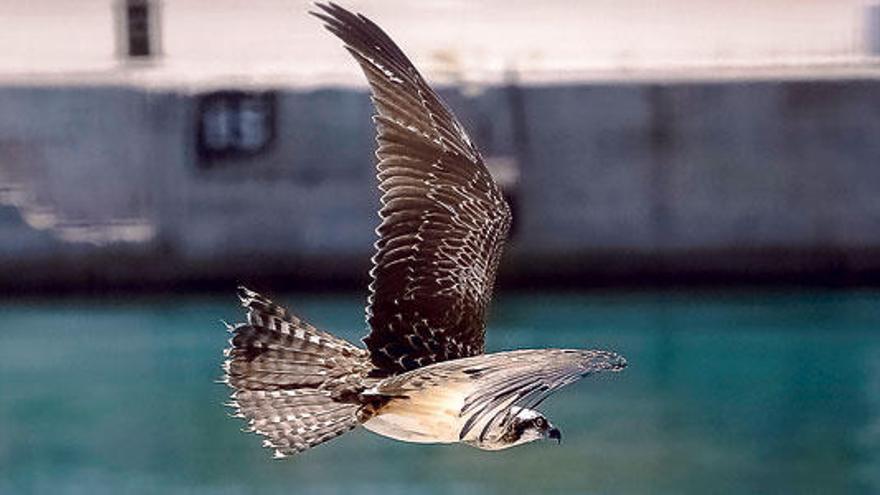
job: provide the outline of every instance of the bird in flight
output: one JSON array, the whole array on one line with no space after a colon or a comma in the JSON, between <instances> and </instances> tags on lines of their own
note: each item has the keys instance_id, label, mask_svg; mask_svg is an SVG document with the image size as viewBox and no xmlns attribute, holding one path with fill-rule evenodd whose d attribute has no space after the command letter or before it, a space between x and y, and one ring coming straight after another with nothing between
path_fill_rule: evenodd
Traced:
<instances>
[{"instance_id":1,"label":"bird in flight","mask_svg":"<svg viewBox=\"0 0 880 495\"><path fill-rule=\"evenodd\" d=\"M317 5L316 15L330 32L340 38L367 77L376 111L378 183L382 196L366 314L369 330L364 349L316 328L258 293L240 286L238 295L247 313L247 322L229 326L232 336L226 356L224 381L233 388L230 405L279 457L302 452L361 425L370 431L398 440L421 443L462 443L486 450L498 450L542 439L562 440L560 431L536 407L551 393L592 373L623 370L627 362L613 351L565 349L521 350L484 354L485 318L511 217L510 209L462 125L390 37L369 19L331 3Z\"/></svg>"}]
</instances>

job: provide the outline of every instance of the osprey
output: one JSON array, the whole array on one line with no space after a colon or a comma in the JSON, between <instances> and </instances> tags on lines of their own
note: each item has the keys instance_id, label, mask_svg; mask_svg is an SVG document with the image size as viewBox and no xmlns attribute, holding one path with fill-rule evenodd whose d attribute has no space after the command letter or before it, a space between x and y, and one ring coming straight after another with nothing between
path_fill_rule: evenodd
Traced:
<instances>
[{"instance_id":1,"label":"osprey","mask_svg":"<svg viewBox=\"0 0 880 495\"><path fill-rule=\"evenodd\" d=\"M622 370L627 364L617 353L600 350L546 349L483 354L486 313L511 216L510 209L467 133L397 45L373 22L331 3L312 13L324 22L326 29L341 39L363 70L369 82L376 111L378 179L382 197L366 315L369 328L364 349L318 329L259 294L240 286L238 295L247 313L247 322L228 327L232 334L224 368L226 382L234 389L230 405L279 457L301 452L361 425L375 433L403 441L423 443L464 443L484 450L498 450L541 439L561 439L560 431L535 409L549 394L591 373Z\"/></svg>"}]
</instances>

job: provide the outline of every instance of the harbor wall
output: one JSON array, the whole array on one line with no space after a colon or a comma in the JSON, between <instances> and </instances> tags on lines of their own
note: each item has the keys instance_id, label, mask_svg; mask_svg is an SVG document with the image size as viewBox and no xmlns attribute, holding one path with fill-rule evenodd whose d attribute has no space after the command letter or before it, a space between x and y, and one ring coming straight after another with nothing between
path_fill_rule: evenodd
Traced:
<instances>
[{"instance_id":1,"label":"harbor wall","mask_svg":"<svg viewBox=\"0 0 880 495\"><path fill-rule=\"evenodd\" d=\"M443 93L494 170L502 174L515 216L514 230L501 273L502 283L596 285L708 282L827 283L876 283L880 278L880 80L815 80L599 84L447 88ZM356 285L366 280L377 221L371 107L365 92L357 89L270 90L272 139L255 154L207 160L198 144L205 98L204 93L106 86L6 87L0 87L0 282L4 292L24 290L206 286L252 280L290 287Z\"/></svg>"}]
</instances>

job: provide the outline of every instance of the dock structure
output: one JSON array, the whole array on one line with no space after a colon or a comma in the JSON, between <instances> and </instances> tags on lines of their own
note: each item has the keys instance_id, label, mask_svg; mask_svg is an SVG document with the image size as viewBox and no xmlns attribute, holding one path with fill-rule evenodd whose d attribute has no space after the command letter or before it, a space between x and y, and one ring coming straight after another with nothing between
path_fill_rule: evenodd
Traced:
<instances>
[{"instance_id":1,"label":"dock structure","mask_svg":"<svg viewBox=\"0 0 880 495\"><path fill-rule=\"evenodd\" d=\"M581 54L566 42L554 53L551 39L523 28L524 19L510 13L486 32L461 28L455 44L438 35L443 17L455 14L454 2L433 7L422 32L411 27L418 13L386 1L369 6L406 44L470 132L514 208L514 225L500 283L607 284L769 282L880 283L880 65L873 42L879 29L868 21L858 29L845 26L862 2L817 2L790 12L781 2L760 15L817 29L811 37L777 32L756 21L743 33L731 31L715 41L734 50L725 57L685 41L701 34L682 28L681 39L643 46L642 37L614 39L642 56L620 57L609 40L597 44L569 20L585 15L581 6L552 1L536 16L559 16L558 32L591 48ZM38 26L64 35L67 24L58 20L28 27L27 8L45 9L48 20L65 6L7 7L9 49L0 56L0 291L129 287L207 286L261 278L288 287L361 286L367 274L378 219L371 106L361 79L345 58L304 15L280 24L280 2L266 0L242 19L224 2L210 22L225 23L227 52L198 40L199 3L135 0L70 11L84 22L138 27L137 33L89 31L81 56L56 36L32 50L23 41ZM653 16L670 24L681 16L632 11L627 22L647 22ZM491 1L467 6L469 22L491 12ZM610 31L622 18L600 9L607 22L593 27ZM863 18L880 20L873 5ZM523 33L511 45L507 29ZM534 51L525 50L522 39L533 39ZM740 37L756 44L746 51Z\"/></svg>"}]
</instances>

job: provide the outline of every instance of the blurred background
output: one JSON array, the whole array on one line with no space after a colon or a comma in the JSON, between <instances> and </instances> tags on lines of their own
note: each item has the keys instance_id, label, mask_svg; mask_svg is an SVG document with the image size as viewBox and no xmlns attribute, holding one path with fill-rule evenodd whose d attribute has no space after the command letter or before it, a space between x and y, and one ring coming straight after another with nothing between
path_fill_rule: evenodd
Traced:
<instances>
[{"instance_id":1,"label":"blurred background","mask_svg":"<svg viewBox=\"0 0 880 495\"><path fill-rule=\"evenodd\" d=\"M503 262L488 334L490 351L524 347L600 347L617 349L631 362L625 373L584 382L550 400L545 409L566 435L563 445L532 445L496 454L455 446L413 446L355 432L293 460L275 462L222 406L228 391L217 383L226 335L219 320L241 320L233 289L239 282L268 293L322 328L356 342L365 332L363 312L378 202L373 165L374 133L364 77L337 40L308 15L310 3L291 0L0 0L0 493L511 493L880 493L880 50L880 3L862 0L472 1L347 1L343 6L366 14L389 32L463 121L514 209L514 229Z\"/></svg>"}]
</instances>

